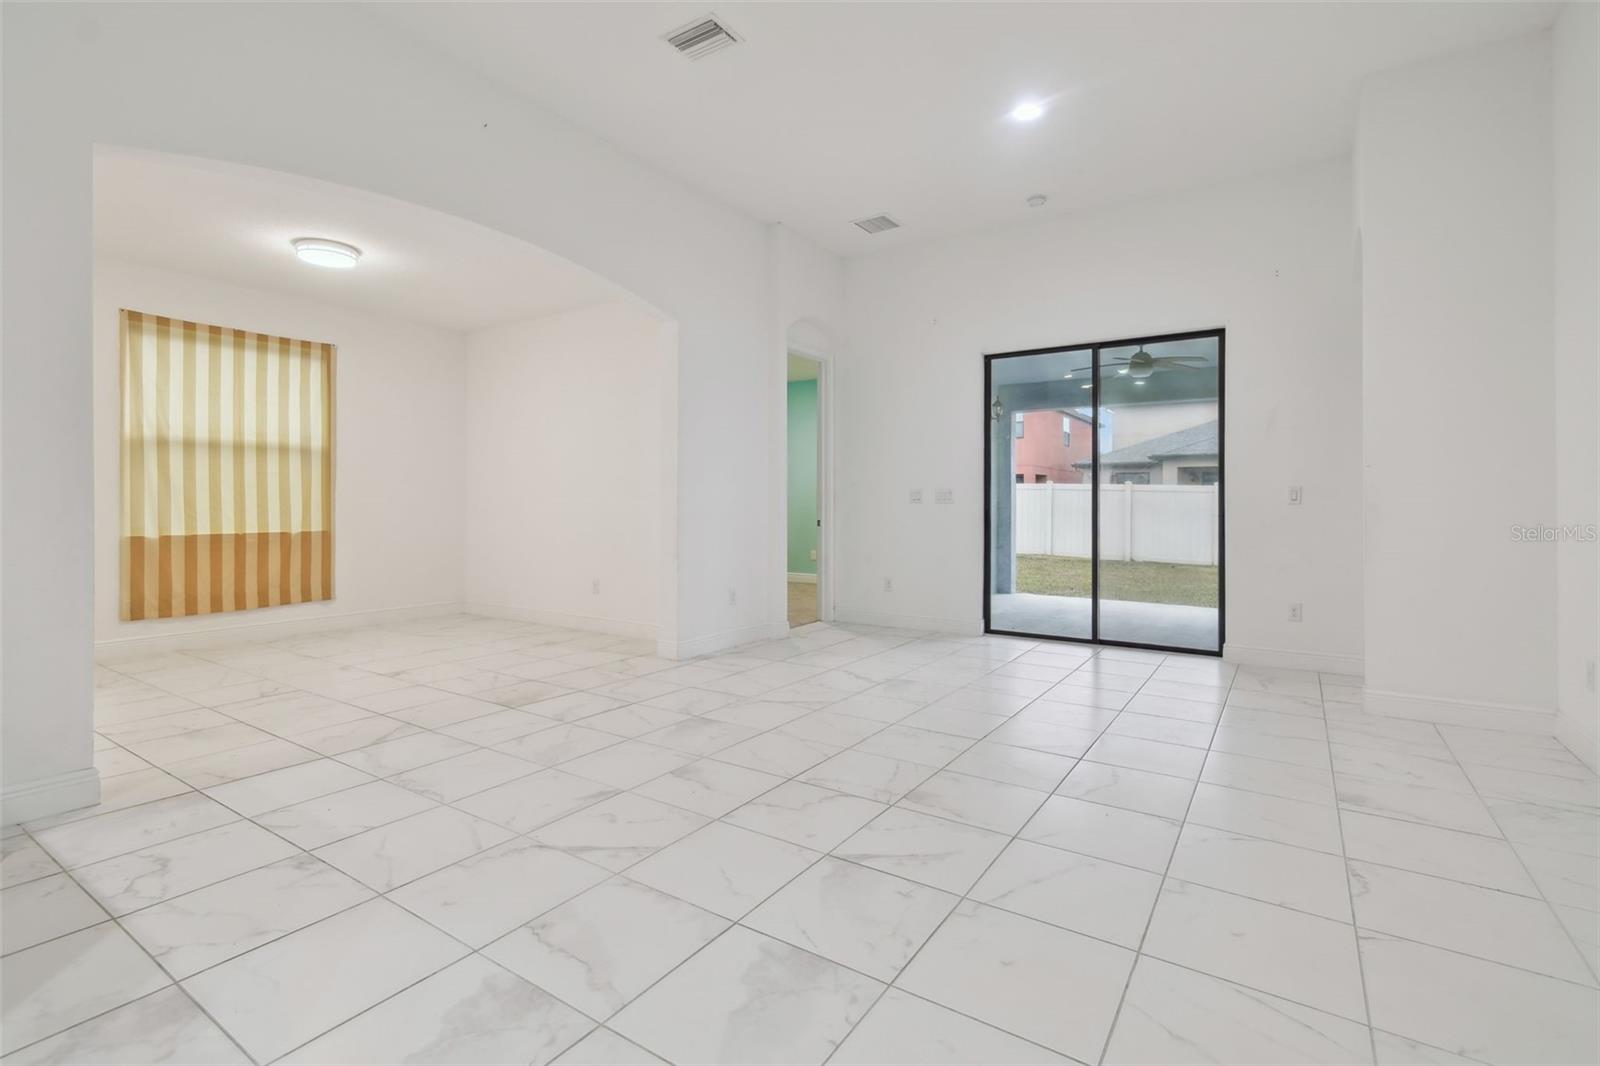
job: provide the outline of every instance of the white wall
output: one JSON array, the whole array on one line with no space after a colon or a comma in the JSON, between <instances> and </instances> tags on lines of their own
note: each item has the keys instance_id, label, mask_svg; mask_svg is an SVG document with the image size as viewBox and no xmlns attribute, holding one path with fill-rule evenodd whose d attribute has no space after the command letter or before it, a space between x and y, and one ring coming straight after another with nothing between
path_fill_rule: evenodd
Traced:
<instances>
[{"instance_id":1,"label":"white wall","mask_svg":"<svg viewBox=\"0 0 1600 1066\"><path fill-rule=\"evenodd\" d=\"M1539 35L1383 74L1372 79L1363 92L1357 147L1357 185L1363 258L1366 662L1369 706L1382 712L1548 730L1553 706L1555 551L1552 545L1515 542L1511 527L1555 522L1553 399L1550 84L1548 37ZM1471 446L1472 462L1458 461L1473 435L1493 427L1495 446Z\"/></svg>"},{"instance_id":2,"label":"white wall","mask_svg":"<svg viewBox=\"0 0 1600 1066\"><path fill-rule=\"evenodd\" d=\"M44 807L92 798L91 727L92 562L91 171L95 143L157 150L259 166L345 184L455 214L536 244L618 283L679 323L672 461L695 476L675 477L663 507L677 558L663 631L669 650L705 650L766 631L775 540L770 509L751 502L747 488L771 470L768 453L741 443L775 439L768 359L778 346L764 226L488 81L355 5L177 4L158 5L3 5L3 254L5 270L0 468L0 564L6 800ZM151 56L183 56L182 62L151 62Z\"/></svg>"},{"instance_id":3,"label":"white wall","mask_svg":"<svg viewBox=\"0 0 1600 1066\"><path fill-rule=\"evenodd\" d=\"M283 294L235 286L144 265L96 257L94 299L94 448L95 638L102 642L301 620L323 619L389 609L458 603L461 597L461 514L465 500L460 472L464 459L465 337L450 331L319 304ZM126 622L119 620L119 395L118 310L123 308L336 345L335 600L186 618Z\"/></svg>"},{"instance_id":4,"label":"white wall","mask_svg":"<svg viewBox=\"0 0 1600 1066\"><path fill-rule=\"evenodd\" d=\"M847 319L851 350L838 375L840 617L977 632L980 627L983 562L983 353L1217 327L1227 328L1227 640L1231 656L1351 669L1361 653L1358 307L1348 162L1337 162L1088 214L1072 215L847 262ZM1304 602L1304 623L1286 622L1288 602ZM1286 505L1287 486L1304 486L1304 505ZM953 489L953 505L934 504L935 489ZM908 504L908 490L924 489L924 504Z\"/></svg>"},{"instance_id":5,"label":"white wall","mask_svg":"<svg viewBox=\"0 0 1600 1066\"><path fill-rule=\"evenodd\" d=\"M1600 8L1584 2L1566 6L1554 30L1554 209L1555 213L1554 310L1556 469L1556 512L1558 525L1580 525L1600 522L1600 438L1595 431L1600 404L1600 316L1595 295L1600 292ZM1600 620L1596 601L1600 583L1596 544L1567 541L1556 546L1557 644L1556 694L1563 740L1593 766L1597 765L1597 734L1600 730L1600 703L1586 676L1600 655Z\"/></svg>"},{"instance_id":6,"label":"white wall","mask_svg":"<svg viewBox=\"0 0 1600 1066\"><path fill-rule=\"evenodd\" d=\"M657 633L660 575L672 562L662 558L659 532L663 419L661 386L671 372L672 326L647 312L626 304L604 304L468 335L465 545L465 596L471 606L510 616L653 637Z\"/></svg>"}]
</instances>

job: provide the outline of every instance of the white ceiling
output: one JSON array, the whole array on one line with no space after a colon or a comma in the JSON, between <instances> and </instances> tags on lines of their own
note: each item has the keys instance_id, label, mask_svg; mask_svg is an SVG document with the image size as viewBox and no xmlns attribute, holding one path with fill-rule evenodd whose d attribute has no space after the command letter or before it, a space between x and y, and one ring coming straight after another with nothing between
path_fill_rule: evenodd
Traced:
<instances>
[{"instance_id":1,"label":"white ceiling","mask_svg":"<svg viewBox=\"0 0 1600 1066\"><path fill-rule=\"evenodd\" d=\"M856 254L926 237L1138 197L1196 183L1337 156L1350 150L1360 81L1372 71L1546 27L1558 5L1542 3L716 3L380 3L367 6L489 76L765 221L782 221L841 254ZM692 63L673 51L660 35L714 10L745 42ZM1011 123L1005 113L1024 96L1051 101L1046 117L1028 126ZM872 237L853 229L851 220L881 212L893 214L906 228ZM1050 197L1043 209L1024 205L1035 192Z\"/></svg>"},{"instance_id":2,"label":"white ceiling","mask_svg":"<svg viewBox=\"0 0 1600 1066\"><path fill-rule=\"evenodd\" d=\"M583 269L521 241L449 215L350 188L276 172L156 153L103 149L95 158L95 241L97 253L247 286L269 289L372 313L459 330L470 330L625 297L624 291ZM330 270L301 263L289 242L298 236L328 237L358 246L365 254L354 270Z\"/></svg>"}]
</instances>

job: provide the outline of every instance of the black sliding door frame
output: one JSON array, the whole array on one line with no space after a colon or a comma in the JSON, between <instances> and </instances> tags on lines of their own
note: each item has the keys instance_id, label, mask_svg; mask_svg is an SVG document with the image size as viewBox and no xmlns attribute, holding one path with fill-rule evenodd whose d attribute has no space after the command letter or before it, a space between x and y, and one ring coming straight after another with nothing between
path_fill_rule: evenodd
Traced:
<instances>
[{"instance_id":1,"label":"black sliding door frame","mask_svg":"<svg viewBox=\"0 0 1600 1066\"><path fill-rule=\"evenodd\" d=\"M984 552L982 613L985 633L1057 641L1221 657L1226 639L1226 495L1228 488L1226 461L1226 357L1225 328L1219 328L1022 350L984 355L983 485L983 538ZM1201 649L1101 638L1099 625L1100 591L1100 362L1102 350L1214 337L1217 343L1217 410L1218 430L1217 453L1220 488L1218 498L1218 567L1217 648ZM1084 637L1029 633L993 628L991 614L993 560L992 511L992 415L994 362L1004 359L1085 351L1091 355L1091 543L1090 636Z\"/></svg>"}]
</instances>

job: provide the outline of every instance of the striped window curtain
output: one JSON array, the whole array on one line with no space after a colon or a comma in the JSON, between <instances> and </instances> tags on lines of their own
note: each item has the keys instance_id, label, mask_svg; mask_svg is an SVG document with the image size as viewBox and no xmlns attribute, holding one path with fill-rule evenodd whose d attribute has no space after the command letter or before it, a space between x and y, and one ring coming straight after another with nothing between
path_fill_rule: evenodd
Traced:
<instances>
[{"instance_id":1,"label":"striped window curtain","mask_svg":"<svg viewBox=\"0 0 1600 1066\"><path fill-rule=\"evenodd\" d=\"M122 418L121 616L124 620L192 616L333 598L334 346L121 310L120 319Z\"/></svg>"}]
</instances>

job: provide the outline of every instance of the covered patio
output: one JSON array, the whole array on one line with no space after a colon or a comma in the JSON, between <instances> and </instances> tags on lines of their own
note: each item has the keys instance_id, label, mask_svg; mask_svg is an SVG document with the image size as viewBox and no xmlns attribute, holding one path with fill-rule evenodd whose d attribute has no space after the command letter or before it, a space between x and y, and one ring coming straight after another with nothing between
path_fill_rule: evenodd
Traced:
<instances>
[{"instance_id":1,"label":"covered patio","mask_svg":"<svg viewBox=\"0 0 1600 1066\"><path fill-rule=\"evenodd\" d=\"M1102 599L1100 607L1100 639L1212 651L1218 647L1218 608ZM1091 636L1091 600L1087 597L1041 595L1033 593L1010 592L992 595L989 624L992 630L1087 639Z\"/></svg>"}]
</instances>

